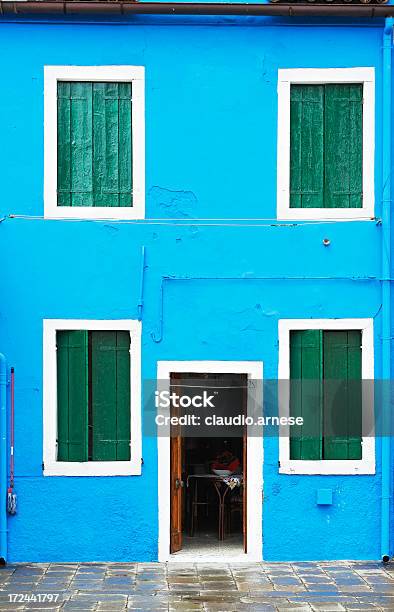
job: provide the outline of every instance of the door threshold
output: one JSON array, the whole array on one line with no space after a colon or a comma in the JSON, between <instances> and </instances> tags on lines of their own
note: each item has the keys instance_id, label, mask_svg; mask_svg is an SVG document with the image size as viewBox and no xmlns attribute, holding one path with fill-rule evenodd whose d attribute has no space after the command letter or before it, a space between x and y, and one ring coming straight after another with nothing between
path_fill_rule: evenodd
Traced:
<instances>
[{"instance_id":1,"label":"door threshold","mask_svg":"<svg viewBox=\"0 0 394 612\"><path fill-rule=\"evenodd\" d=\"M203 553L199 554L195 551L188 551L182 550L178 552L170 554L168 558L168 562L183 563L187 562L192 563L254 563L259 562L263 559L244 553L240 553L239 555L235 555L232 553L227 553L218 551L217 553Z\"/></svg>"}]
</instances>

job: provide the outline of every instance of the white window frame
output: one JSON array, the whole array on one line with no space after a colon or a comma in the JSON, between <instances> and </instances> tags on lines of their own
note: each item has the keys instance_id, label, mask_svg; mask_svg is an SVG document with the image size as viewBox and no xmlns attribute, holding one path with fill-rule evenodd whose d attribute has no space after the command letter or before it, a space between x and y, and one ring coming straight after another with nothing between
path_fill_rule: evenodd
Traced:
<instances>
[{"instance_id":1,"label":"white window frame","mask_svg":"<svg viewBox=\"0 0 394 612\"><path fill-rule=\"evenodd\" d=\"M43 324L43 452L44 476L118 476L141 475L141 323L136 320L81 320L59 319L44 319ZM131 435L130 443L131 457L129 461L101 461L71 462L57 461L57 378L56 333L59 330L129 331L130 335L130 384L132 391L130 403Z\"/></svg>"},{"instance_id":2,"label":"white window frame","mask_svg":"<svg viewBox=\"0 0 394 612\"><path fill-rule=\"evenodd\" d=\"M262 560L263 542L263 506L262 502L263 480L263 438L252 434L247 431L247 462L251 467L247 474L247 553L233 554L231 558L231 562L257 562ZM247 413L253 413L255 408L263 406L263 362L251 361L195 361L157 361L157 377L159 391L170 390L171 373L197 373L210 374L215 373L246 374L250 385L248 390ZM171 467L170 454L170 437L164 436L158 436L157 440L158 448L158 497L159 525L158 558L160 562L201 562L224 561L225 551L216 553L211 551L204 553L198 553L192 558L181 551L170 554L170 508L171 504L170 493L170 471Z\"/></svg>"},{"instance_id":3,"label":"white window frame","mask_svg":"<svg viewBox=\"0 0 394 612\"><path fill-rule=\"evenodd\" d=\"M374 351L373 318L357 318L355 319L280 319L278 324L279 342L279 358L278 369L279 391L279 416L289 417L289 385L285 382L290 380L290 330L360 330L362 334L362 356L361 361L362 379L372 381L374 377ZM279 474L335 474L339 475L358 474L375 474L375 438L373 429L368 437L362 436L362 460L290 460L290 449L289 426L280 426L279 449ZM373 393L372 385L363 385L362 394L362 412L363 432L368 424L374 423Z\"/></svg>"},{"instance_id":4,"label":"white window frame","mask_svg":"<svg viewBox=\"0 0 394 612\"><path fill-rule=\"evenodd\" d=\"M369 219L374 217L374 166L375 144L375 69L371 67L359 67L355 68L326 68L278 69L278 129L277 152L277 219L308 220L321 220ZM358 83L363 84L363 202L362 208L310 208L306 209L298 208L290 208L290 88L292 84L326 84L328 83Z\"/></svg>"},{"instance_id":5,"label":"white window frame","mask_svg":"<svg viewBox=\"0 0 394 612\"><path fill-rule=\"evenodd\" d=\"M144 88L145 70L143 66L44 66L44 217L49 218L106 219L143 219L145 215L145 127ZM133 106L132 119L132 147L133 159L132 166L133 188L133 207L117 207L57 206L57 81L118 82L132 82L132 102Z\"/></svg>"}]
</instances>

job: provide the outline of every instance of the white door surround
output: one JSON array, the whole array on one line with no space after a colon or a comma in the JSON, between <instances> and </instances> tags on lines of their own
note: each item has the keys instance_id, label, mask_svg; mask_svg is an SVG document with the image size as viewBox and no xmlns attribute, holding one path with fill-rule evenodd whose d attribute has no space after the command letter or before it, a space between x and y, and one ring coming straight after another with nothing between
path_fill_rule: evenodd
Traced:
<instances>
[{"instance_id":1,"label":"white door surround","mask_svg":"<svg viewBox=\"0 0 394 612\"><path fill-rule=\"evenodd\" d=\"M263 437L247 436L247 463L254 468L247 471L247 553L241 553L236 557L232 556L231 561L247 561L254 562L262 560L262 498L263 476ZM167 384L169 389L171 373L217 373L246 374L249 382L254 380L256 384L250 386L248 393L247 413L252 415L252 404L260 406L262 411L262 397L263 363L254 361L158 361L157 377L160 382L160 390L164 390ZM170 438L158 436L158 508L159 512L158 551L158 558L159 562L172 561L186 562L181 552L170 555ZM198 555L198 561L224 561L219 557L215 559ZM192 561L189 555L186 561Z\"/></svg>"}]
</instances>

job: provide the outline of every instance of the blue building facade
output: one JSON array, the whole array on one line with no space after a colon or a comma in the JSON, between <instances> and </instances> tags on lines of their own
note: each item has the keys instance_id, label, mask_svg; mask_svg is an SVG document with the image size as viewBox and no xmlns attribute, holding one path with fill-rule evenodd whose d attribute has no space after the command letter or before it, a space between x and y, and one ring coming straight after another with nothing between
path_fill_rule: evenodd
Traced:
<instances>
[{"instance_id":1,"label":"blue building facade","mask_svg":"<svg viewBox=\"0 0 394 612\"><path fill-rule=\"evenodd\" d=\"M156 381L160 362L254 362L263 365L264 380L280 379L280 321L346 321L371 334L362 368L377 381L391 376L387 355L390 348L390 237L391 57L390 23L381 19L161 16L59 18L52 16L1 17L0 52L2 71L0 106L2 121L0 233L3 254L0 346L9 366L15 367L15 488L18 498L18 514L7 517L8 561L151 561L167 558L159 546L161 519L160 473L164 460L155 436L141 434L141 473L118 475L58 475L45 473L47 425L45 421L46 368L44 321L133 321L141 332L141 406L144 410L144 381ZM54 178L45 176L44 162L48 125L45 66L78 67L143 67L145 109L143 130L146 146L142 219L66 218L48 212L44 184ZM281 70L370 69L361 77L374 93L364 114L364 127L373 140L365 144L375 165L369 176L372 191L371 208L348 217L291 218L278 214L280 159L284 152L278 145L278 127L286 122L279 105ZM369 467L347 471L340 460L321 473L281 470L278 438L266 436L262 442L263 460L247 469L261 471L261 558L266 560L377 559L393 550L385 539L394 518L386 492L392 464L387 464L387 438L377 437L368 452ZM329 503L318 503L323 490L329 490ZM386 31L390 51L381 51ZM374 123L372 133L365 117L370 112ZM252 516L247 537L254 539Z\"/></svg>"}]
</instances>

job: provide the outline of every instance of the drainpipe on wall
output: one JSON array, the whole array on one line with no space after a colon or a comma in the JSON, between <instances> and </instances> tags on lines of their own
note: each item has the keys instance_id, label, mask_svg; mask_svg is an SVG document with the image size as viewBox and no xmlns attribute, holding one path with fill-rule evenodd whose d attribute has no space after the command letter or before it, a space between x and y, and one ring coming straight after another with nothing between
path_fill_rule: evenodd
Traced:
<instances>
[{"instance_id":1,"label":"drainpipe on wall","mask_svg":"<svg viewBox=\"0 0 394 612\"><path fill-rule=\"evenodd\" d=\"M382 146L383 150L382 169L382 179L383 183L382 192L382 375L383 383L382 406L383 413L382 430L382 480L381 503L381 557L384 563L390 561L390 510L391 464L390 460L391 440L389 433L390 421L389 417L390 397L389 389L391 376L391 354L390 347L391 325L391 258L390 254L391 248L391 133L392 126L391 118L392 60L393 18L386 18L383 36L383 123Z\"/></svg>"},{"instance_id":2,"label":"drainpipe on wall","mask_svg":"<svg viewBox=\"0 0 394 612\"><path fill-rule=\"evenodd\" d=\"M7 560L7 512L6 508L7 490L7 424L6 401L6 390L7 386L6 373L6 361L4 355L0 352L0 565L4 565Z\"/></svg>"}]
</instances>

